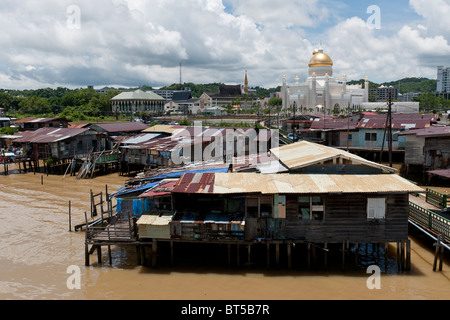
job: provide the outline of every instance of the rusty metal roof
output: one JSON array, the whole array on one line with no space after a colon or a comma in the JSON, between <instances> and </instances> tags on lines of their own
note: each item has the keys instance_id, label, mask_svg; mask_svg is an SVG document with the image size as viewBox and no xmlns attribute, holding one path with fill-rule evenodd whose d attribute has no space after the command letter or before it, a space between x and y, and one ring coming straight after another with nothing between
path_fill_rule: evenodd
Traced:
<instances>
[{"instance_id":1,"label":"rusty metal roof","mask_svg":"<svg viewBox=\"0 0 450 320\"><path fill-rule=\"evenodd\" d=\"M301 141L270 150L283 164L283 165L292 170L300 169L306 167L316 164L320 164L329 161L341 159L349 161L353 164L361 164L376 168L390 172L394 172L395 169L373 162L367 160L363 158L342 150L306 141Z\"/></svg>"},{"instance_id":2,"label":"rusty metal roof","mask_svg":"<svg viewBox=\"0 0 450 320\"><path fill-rule=\"evenodd\" d=\"M373 193L385 194L390 193L424 193L423 189L403 178L395 174L363 175L309 174L270 174L266 175L255 173L209 173L205 174L186 174L179 180L173 191L175 193L210 194L235 194L250 193L273 194L325 194L336 193L340 194Z\"/></svg>"},{"instance_id":3,"label":"rusty metal roof","mask_svg":"<svg viewBox=\"0 0 450 320\"><path fill-rule=\"evenodd\" d=\"M94 124L93 127L98 127L109 133L118 132L139 132L145 130L149 128L149 126L141 122L126 122L122 123L102 123Z\"/></svg>"},{"instance_id":4,"label":"rusty metal roof","mask_svg":"<svg viewBox=\"0 0 450 320\"><path fill-rule=\"evenodd\" d=\"M214 183L215 173L185 173L179 180L173 190L173 192L178 193L214 193Z\"/></svg>"},{"instance_id":5,"label":"rusty metal roof","mask_svg":"<svg viewBox=\"0 0 450 320\"><path fill-rule=\"evenodd\" d=\"M311 124L310 130L313 131L324 131L322 130L330 131L337 130L335 131L344 130L355 130L358 123L358 121L356 121L352 118L348 119L349 118L334 118L330 119L326 118L328 119L315 119Z\"/></svg>"},{"instance_id":6,"label":"rusty metal roof","mask_svg":"<svg viewBox=\"0 0 450 320\"><path fill-rule=\"evenodd\" d=\"M406 132L400 133L398 134L401 135L415 135L418 137L423 137L444 136L449 136L450 134L450 127L448 126L435 126L437 127L432 127L424 129L412 130Z\"/></svg>"},{"instance_id":7,"label":"rusty metal roof","mask_svg":"<svg viewBox=\"0 0 450 320\"><path fill-rule=\"evenodd\" d=\"M403 129L421 129L430 127L432 123L436 121L435 115L425 114L392 114L392 128L400 130ZM383 129L387 127L387 115L365 115L360 121L357 126L358 129Z\"/></svg>"},{"instance_id":8,"label":"rusty metal roof","mask_svg":"<svg viewBox=\"0 0 450 320\"><path fill-rule=\"evenodd\" d=\"M23 143L52 143L65 140L81 134L90 130L87 128L78 129L76 128L42 128L35 131L27 131L16 134L21 137L14 141L16 142Z\"/></svg>"},{"instance_id":9,"label":"rusty metal roof","mask_svg":"<svg viewBox=\"0 0 450 320\"><path fill-rule=\"evenodd\" d=\"M67 122L67 120L60 118L43 118L27 117L29 118L24 118L17 120L16 120L13 122L17 124L20 123L45 123L58 120Z\"/></svg>"}]
</instances>

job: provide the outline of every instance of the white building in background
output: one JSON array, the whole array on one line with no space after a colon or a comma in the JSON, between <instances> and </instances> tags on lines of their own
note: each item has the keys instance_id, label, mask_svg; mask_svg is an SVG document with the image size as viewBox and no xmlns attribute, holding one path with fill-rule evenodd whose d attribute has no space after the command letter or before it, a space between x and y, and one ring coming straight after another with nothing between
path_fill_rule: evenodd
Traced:
<instances>
[{"instance_id":1,"label":"white building in background","mask_svg":"<svg viewBox=\"0 0 450 320\"><path fill-rule=\"evenodd\" d=\"M317 114L326 112L330 114L337 113L346 112L349 107L355 110L359 109L361 104L369 101L369 80L366 76L364 89L361 85L348 85L346 75L343 75L342 80L333 77L333 62L331 58L320 49L316 49L309 63L309 75L306 82L301 83L297 75L293 83L287 83L285 75L283 81L281 92L283 101L283 109L289 109L295 106L297 111L318 113Z\"/></svg>"},{"instance_id":2,"label":"white building in background","mask_svg":"<svg viewBox=\"0 0 450 320\"><path fill-rule=\"evenodd\" d=\"M442 66L438 66L437 85L437 93L445 93L450 92L450 67L446 68Z\"/></svg>"}]
</instances>

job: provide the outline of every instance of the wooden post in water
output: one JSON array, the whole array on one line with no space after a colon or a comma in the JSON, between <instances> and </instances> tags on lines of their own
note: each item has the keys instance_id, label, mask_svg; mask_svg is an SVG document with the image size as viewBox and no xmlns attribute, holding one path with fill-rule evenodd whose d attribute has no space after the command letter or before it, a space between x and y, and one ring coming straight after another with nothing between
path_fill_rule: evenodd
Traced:
<instances>
[{"instance_id":1,"label":"wooden post in water","mask_svg":"<svg viewBox=\"0 0 450 320\"><path fill-rule=\"evenodd\" d=\"M156 267L156 264L157 260L156 262L157 250L157 241L154 239L153 238L152 245L152 267Z\"/></svg>"},{"instance_id":2,"label":"wooden post in water","mask_svg":"<svg viewBox=\"0 0 450 320\"><path fill-rule=\"evenodd\" d=\"M292 268L291 257L291 243L288 243L287 246L287 251L288 265L288 269L291 269Z\"/></svg>"},{"instance_id":3,"label":"wooden post in water","mask_svg":"<svg viewBox=\"0 0 450 320\"><path fill-rule=\"evenodd\" d=\"M438 235L437 240L437 242L433 245L436 247L435 252L434 262L433 267L433 271L436 271L437 269L437 264L438 258L440 259L439 270L440 271L442 271L443 267L444 250L444 246L442 246L443 235Z\"/></svg>"},{"instance_id":4,"label":"wooden post in water","mask_svg":"<svg viewBox=\"0 0 450 320\"><path fill-rule=\"evenodd\" d=\"M171 261L171 265L174 266L174 243L171 239L170 243L170 247Z\"/></svg>"},{"instance_id":5,"label":"wooden post in water","mask_svg":"<svg viewBox=\"0 0 450 320\"><path fill-rule=\"evenodd\" d=\"M108 245L108 252L109 262L111 266L112 264L112 256L111 247L112 246Z\"/></svg>"},{"instance_id":6,"label":"wooden post in water","mask_svg":"<svg viewBox=\"0 0 450 320\"><path fill-rule=\"evenodd\" d=\"M98 264L101 265L102 263L102 257L101 246L99 245L97 245L97 252Z\"/></svg>"},{"instance_id":7,"label":"wooden post in water","mask_svg":"<svg viewBox=\"0 0 450 320\"><path fill-rule=\"evenodd\" d=\"M406 242L406 264L405 269L408 271L412 270L411 269L411 242L412 241L408 240Z\"/></svg>"},{"instance_id":8,"label":"wooden post in water","mask_svg":"<svg viewBox=\"0 0 450 320\"><path fill-rule=\"evenodd\" d=\"M69 232L71 232L71 201L69 201Z\"/></svg>"},{"instance_id":9,"label":"wooden post in water","mask_svg":"<svg viewBox=\"0 0 450 320\"><path fill-rule=\"evenodd\" d=\"M279 259L280 253L279 248L279 244L277 241L276 246L276 264L278 268L279 266Z\"/></svg>"}]
</instances>

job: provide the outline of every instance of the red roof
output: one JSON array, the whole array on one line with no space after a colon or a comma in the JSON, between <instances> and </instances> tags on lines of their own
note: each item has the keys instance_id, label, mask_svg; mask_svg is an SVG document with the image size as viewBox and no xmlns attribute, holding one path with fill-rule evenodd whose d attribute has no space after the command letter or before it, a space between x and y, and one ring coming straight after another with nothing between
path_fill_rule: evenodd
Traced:
<instances>
[{"instance_id":1,"label":"red roof","mask_svg":"<svg viewBox=\"0 0 450 320\"><path fill-rule=\"evenodd\" d=\"M138 197L154 197L159 196L170 195L172 191L177 183L177 181L162 181L158 186L148 192L144 193Z\"/></svg>"},{"instance_id":2,"label":"red roof","mask_svg":"<svg viewBox=\"0 0 450 320\"><path fill-rule=\"evenodd\" d=\"M186 173L179 179L176 185L173 190L174 193L196 193L201 191L205 193L212 193L214 188L215 174L213 173Z\"/></svg>"},{"instance_id":3,"label":"red roof","mask_svg":"<svg viewBox=\"0 0 450 320\"><path fill-rule=\"evenodd\" d=\"M350 122L348 118L328 118L324 121L323 119L316 119L316 120L312 122L310 129L313 130L345 130L349 129L351 130L355 130L358 123L358 122L350 118Z\"/></svg>"},{"instance_id":4,"label":"red roof","mask_svg":"<svg viewBox=\"0 0 450 320\"><path fill-rule=\"evenodd\" d=\"M399 134L402 135L414 135L423 137L428 136L428 137L435 136L450 136L450 127L446 126L437 127L439 126L433 127L434 126L427 128L423 129L411 130L407 132L401 133Z\"/></svg>"},{"instance_id":5,"label":"red roof","mask_svg":"<svg viewBox=\"0 0 450 320\"><path fill-rule=\"evenodd\" d=\"M435 120L436 120L434 115L424 114L392 114L392 128L400 130L403 129L421 129L430 127ZM365 115L360 121L358 125L357 124L357 129L384 129L387 124L387 115Z\"/></svg>"},{"instance_id":6,"label":"red roof","mask_svg":"<svg viewBox=\"0 0 450 320\"><path fill-rule=\"evenodd\" d=\"M95 124L95 126L99 127L108 132L127 132L142 131L151 127L141 122L125 122L123 123L103 123Z\"/></svg>"},{"instance_id":7,"label":"red roof","mask_svg":"<svg viewBox=\"0 0 450 320\"><path fill-rule=\"evenodd\" d=\"M27 131L16 134L16 135L22 137L14 141L21 143L51 143L65 140L83 133L90 129L85 128L81 129L61 128L42 128L35 131Z\"/></svg>"}]
</instances>

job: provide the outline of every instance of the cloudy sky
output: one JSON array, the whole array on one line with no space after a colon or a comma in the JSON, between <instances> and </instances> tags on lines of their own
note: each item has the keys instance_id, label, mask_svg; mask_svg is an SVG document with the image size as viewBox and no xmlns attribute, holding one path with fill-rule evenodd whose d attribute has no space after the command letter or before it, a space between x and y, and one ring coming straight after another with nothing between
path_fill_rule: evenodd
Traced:
<instances>
[{"instance_id":1,"label":"cloudy sky","mask_svg":"<svg viewBox=\"0 0 450 320\"><path fill-rule=\"evenodd\" d=\"M248 69L250 86L273 87L280 85L284 74L291 80L297 75L304 81L313 50L321 44L334 61L334 76L340 78L345 73L350 80L358 80L367 76L373 81L380 82L395 80L405 77L425 77L436 79L437 65L450 66L450 22L450 0L403 0L399 1L335 0L86 0L1 0L0 5L0 88L13 89L56 87L60 86L75 88L94 85L96 89L107 85L130 87L145 85L157 87L179 82L181 61L183 82L241 84Z\"/></svg>"}]
</instances>

